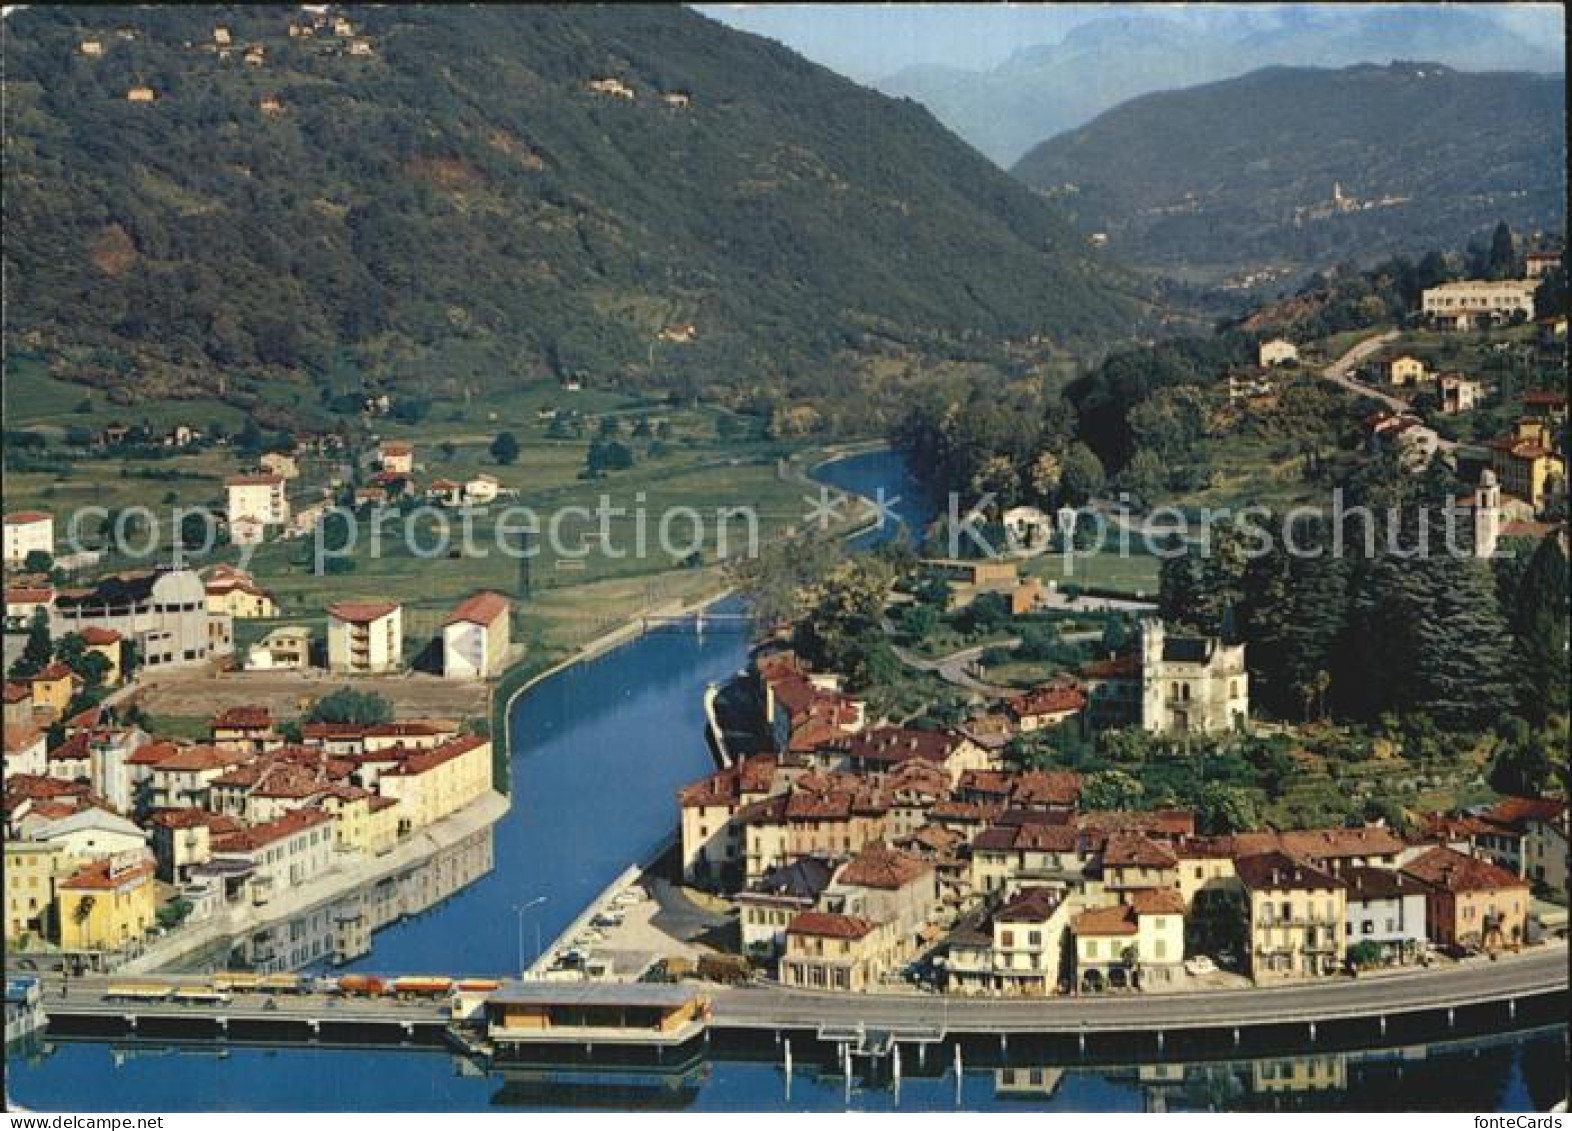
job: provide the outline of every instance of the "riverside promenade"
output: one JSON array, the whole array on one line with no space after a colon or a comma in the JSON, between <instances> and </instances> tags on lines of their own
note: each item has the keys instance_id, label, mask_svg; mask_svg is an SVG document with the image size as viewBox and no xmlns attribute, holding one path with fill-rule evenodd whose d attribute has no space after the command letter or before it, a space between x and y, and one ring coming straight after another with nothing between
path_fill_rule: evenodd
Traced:
<instances>
[{"instance_id":1,"label":"riverside promenade","mask_svg":"<svg viewBox=\"0 0 1572 1131\"><path fill-rule=\"evenodd\" d=\"M414 832L386 854L343 864L317 880L289 889L263 905L224 909L213 917L169 933L115 969L122 973L154 972L171 965L189 954L253 932L277 921L290 918L407 869L419 866L436 854L495 824L509 810L509 798L493 791L450 816Z\"/></svg>"},{"instance_id":2,"label":"riverside promenade","mask_svg":"<svg viewBox=\"0 0 1572 1131\"><path fill-rule=\"evenodd\" d=\"M1510 1002L1566 994L1568 983L1568 947L1563 940L1492 961L1478 958L1452 967L1365 978L1324 980L1272 987L1186 993L1047 997L1025 1000L924 994L837 994L754 986L716 991L712 1027L718 1030L817 1030L823 1026L879 1028L896 1032L938 1030L952 1035L1009 1033L1068 1034L1103 1032L1138 1033L1165 1030L1209 1030L1388 1018L1499 1003L1504 1014L1514 1012Z\"/></svg>"}]
</instances>

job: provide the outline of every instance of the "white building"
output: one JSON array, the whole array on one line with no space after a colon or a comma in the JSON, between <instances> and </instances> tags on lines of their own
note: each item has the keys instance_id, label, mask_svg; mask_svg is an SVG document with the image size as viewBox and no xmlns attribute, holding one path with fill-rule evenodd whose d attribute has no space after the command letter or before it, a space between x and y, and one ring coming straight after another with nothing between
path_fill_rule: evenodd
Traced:
<instances>
[{"instance_id":1,"label":"white building","mask_svg":"<svg viewBox=\"0 0 1572 1131\"><path fill-rule=\"evenodd\" d=\"M396 671L402 669L402 606L392 602L342 602L328 607L328 669L335 674L366 674Z\"/></svg>"},{"instance_id":2,"label":"white building","mask_svg":"<svg viewBox=\"0 0 1572 1131\"><path fill-rule=\"evenodd\" d=\"M3 558L7 567L16 568L23 564L30 553L42 552L54 557L54 519L49 513L40 511L22 511L5 515L3 523Z\"/></svg>"},{"instance_id":3,"label":"white building","mask_svg":"<svg viewBox=\"0 0 1572 1131\"><path fill-rule=\"evenodd\" d=\"M227 512L232 541L238 544L254 544L263 540L268 527L286 524L289 518L289 507L285 491L287 480L282 476L269 471L228 477L225 482L228 498Z\"/></svg>"},{"instance_id":4,"label":"white building","mask_svg":"<svg viewBox=\"0 0 1572 1131\"><path fill-rule=\"evenodd\" d=\"M143 666L150 668L174 667L208 662L233 652L231 617L208 612L205 584L199 575L190 569L107 576L89 591L59 591L50 610L50 631L55 638L93 626L115 631L134 644Z\"/></svg>"},{"instance_id":5,"label":"white building","mask_svg":"<svg viewBox=\"0 0 1572 1131\"><path fill-rule=\"evenodd\" d=\"M1047 548L1053 530L1053 520L1039 508L1028 506L1018 506L1003 511L1002 522L1013 549L1030 553Z\"/></svg>"},{"instance_id":6,"label":"white building","mask_svg":"<svg viewBox=\"0 0 1572 1131\"><path fill-rule=\"evenodd\" d=\"M1426 886L1399 871L1361 866L1344 868L1339 875L1346 885L1345 949L1350 952L1361 943L1371 943L1380 948L1380 961L1385 964L1411 962L1426 950Z\"/></svg>"},{"instance_id":7,"label":"white building","mask_svg":"<svg viewBox=\"0 0 1572 1131\"><path fill-rule=\"evenodd\" d=\"M508 599L497 592L485 591L463 601L442 625L443 673L447 678L483 679L499 675L506 664L510 646L510 613Z\"/></svg>"},{"instance_id":8,"label":"white building","mask_svg":"<svg viewBox=\"0 0 1572 1131\"><path fill-rule=\"evenodd\" d=\"M5 723L4 730L4 746L3 775L7 778L19 774L42 776L47 773L47 742L45 733L29 722Z\"/></svg>"},{"instance_id":9,"label":"white building","mask_svg":"<svg viewBox=\"0 0 1572 1131\"><path fill-rule=\"evenodd\" d=\"M131 756L150 741L150 735L135 726L94 732L89 736L89 776L94 792L101 796L118 811L128 813L132 811L136 802L137 775L130 763Z\"/></svg>"},{"instance_id":10,"label":"white building","mask_svg":"<svg viewBox=\"0 0 1572 1131\"><path fill-rule=\"evenodd\" d=\"M249 869L249 876L244 885L253 903L260 904L320 877L333 867L334 819L321 809L298 809L270 822L214 838L212 842L212 857L207 867L218 873Z\"/></svg>"},{"instance_id":11,"label":"white building","mask_svg":"<svg viewBox=\"0 0 1572 1131\"><path fill-rule=\"evenodd\" d=\"M1249 714L1248 683L1244 644L1228 645L1214 637L1169 637L1160 617L1142 621L1141 648L1141 728L1153 734L1224 733L1243 723Z\"/></svg>"},{"instance_id":12,"label":"white building","mask_svg":"<svg viewBox=\"0 0 1572 1131\"><path fill-rule=\"evenodd\" d=\"M1534 319L1536 282L1532 280L1464 280L1426 289L1422 292L1421 311L1441 323L1467 329L1478 320L1497 322L1510 320L1514 314L1522 314L1526 321Z\"/></svg>"},{"instance_id":13,"label":"white building","mask_svg":"<svg viewBox=\"0 0 1572 1131\"><path fill-rule=\"evenodd\" d=\"M77 865L110 857L122 852L135 851L146 852L148 847L148 834L126 818L99 808L91 806L40 826L32 832L30 839L42 843L58 846L64 858Z\"/></svg>"},{"instance_id":14,"label":"white building","mask_svg":"<svg viewBox=\"0 0 1572 1131\"><path fill-rule=\"evenodd\" d=\"M500 483L495 477L482 472L464 483L463 490L464 501L471 505L487 505L496 499L500 491Z\"/></svg>"},{"instance_id":15,"label":"white building","mask_svg":"<svg viewBox=\"0 0 1572 1131\"><path fill-rule=\"evenodd\" d=\"M1299 361L1299 354L1297 348L1292 342L1281 338L1275 338L1261 343L1258 350L1258 364L1264 367L1280 365Z\"/></svg>"}]
</instances>

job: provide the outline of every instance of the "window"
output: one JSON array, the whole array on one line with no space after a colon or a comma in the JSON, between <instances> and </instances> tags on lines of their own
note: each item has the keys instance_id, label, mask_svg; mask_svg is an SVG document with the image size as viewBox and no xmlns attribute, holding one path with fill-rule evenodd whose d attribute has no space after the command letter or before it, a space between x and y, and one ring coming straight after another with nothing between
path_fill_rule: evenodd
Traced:
<instances>
[{"instance_id":1,"label":"window","mask_svg":"<svg viewBox=\"0 0 1572 1131\"><path fill-rule=\"evenodd\" d=\"M1029 931L1028 938L1028 946L1037 947L1041 945L1041 931Z\"/></svg>"},{"instance_id":2,"label":"window","mask_svg":"<svg viewBox=\"0 0 1572 1131\"><path fill-rule=\"evenodd\" d=\"M1008 948L1013 947L1014 943L1013 931L1006 930L1002 932L1001 938L1002 942L1002 946Z\"/></svg>"}]
</instances>

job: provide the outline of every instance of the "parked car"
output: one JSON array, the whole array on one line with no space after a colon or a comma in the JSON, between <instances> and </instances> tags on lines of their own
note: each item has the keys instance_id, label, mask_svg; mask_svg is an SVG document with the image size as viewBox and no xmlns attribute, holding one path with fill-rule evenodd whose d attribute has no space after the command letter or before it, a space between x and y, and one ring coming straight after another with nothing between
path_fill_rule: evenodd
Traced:
<instances>
[{"instance_id":1,"label":"parked car","mask_svg":"<svg viewBox=\"0 0 1572 1131\"><path fill-rule=\"evenodd\" d=\"M1185 960L1184 967L1188 974L1199 977L1216 972L1217 966L1210 958L1204 955L1198 955Z\"/></svg>"}]
</instances>

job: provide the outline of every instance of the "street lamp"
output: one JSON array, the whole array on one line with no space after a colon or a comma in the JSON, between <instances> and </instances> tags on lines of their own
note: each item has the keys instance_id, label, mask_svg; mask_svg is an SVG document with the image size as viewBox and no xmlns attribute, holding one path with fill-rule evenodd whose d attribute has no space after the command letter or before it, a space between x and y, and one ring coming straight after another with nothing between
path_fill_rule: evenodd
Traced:
<instances>
[{"instance_id":1,"label":"street lamp","mask_svg":"<svg viewBox=\"0 0 1572 1131\"><path fill-rule=\"evenodd\" d=\"M514 906L517 915L518 939L518 960L521 978L526 971L525 962L523 920L525 912L546 902L546 896L539 896L527 902ZM536 941L536 957L538 961L541 951L540 928L538 918L535 925Z\"/></svg>"}]
</instances>

